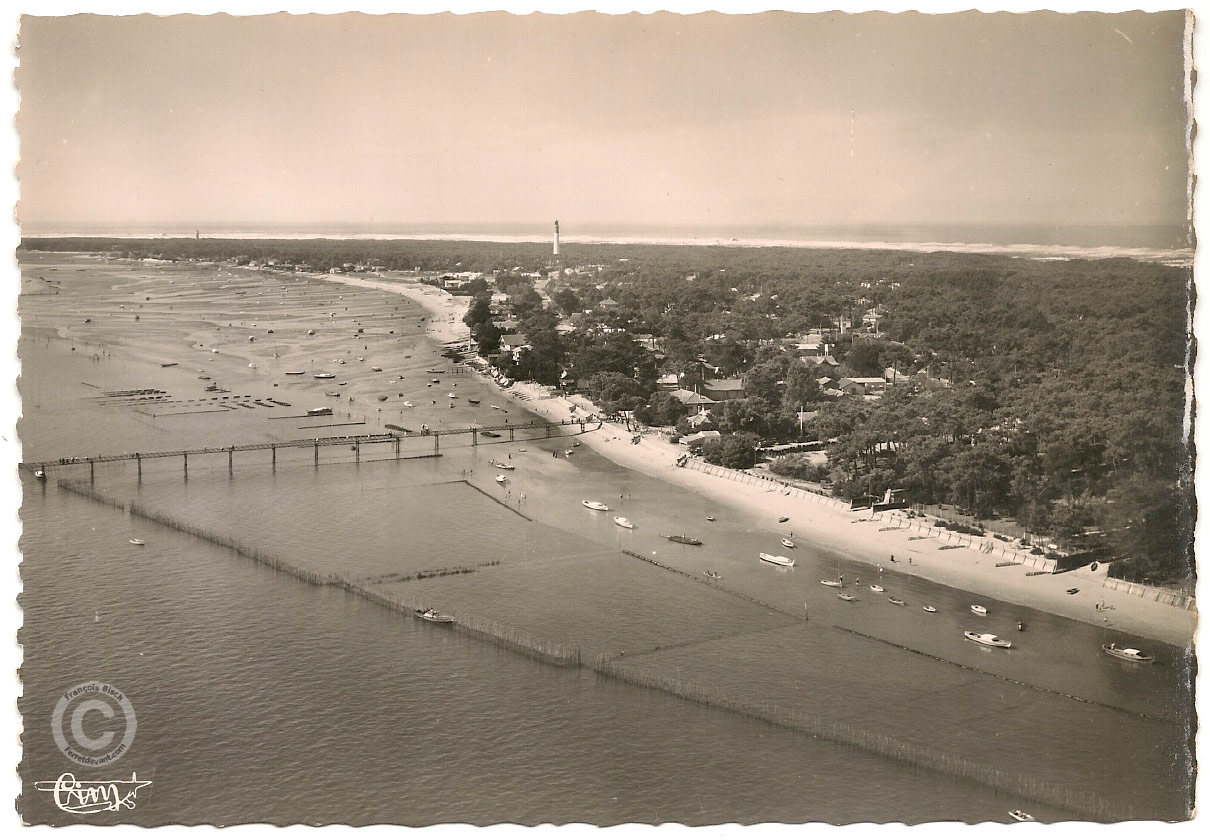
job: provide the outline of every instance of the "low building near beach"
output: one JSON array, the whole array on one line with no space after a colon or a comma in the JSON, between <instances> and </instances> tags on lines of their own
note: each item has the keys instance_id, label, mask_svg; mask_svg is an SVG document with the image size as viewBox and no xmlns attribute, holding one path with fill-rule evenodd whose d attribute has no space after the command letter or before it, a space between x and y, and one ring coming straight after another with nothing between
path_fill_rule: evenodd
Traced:
<instances>
[{"instance_id":1,"label":"low building near beach","mask_svg":"<svg viewBox=\"0 0 1210 840\"><path fill-rule=\"evenodd\" d=\"M700 394L697 392L679 388L670 392L672 396L680 401L683 405L691 407L698 407L715 405L716 401Z\"/></svg>"}]
</instances>

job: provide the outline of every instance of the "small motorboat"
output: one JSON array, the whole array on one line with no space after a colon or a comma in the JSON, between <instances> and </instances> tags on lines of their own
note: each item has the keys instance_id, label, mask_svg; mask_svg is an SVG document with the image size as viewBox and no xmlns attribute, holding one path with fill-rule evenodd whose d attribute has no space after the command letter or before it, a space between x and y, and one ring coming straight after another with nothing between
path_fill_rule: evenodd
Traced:
<instances>
[{"instance_id":1,"label":"small motorboat","mask_svg":"<svg viewBox=\"0 0 1210 840\"><path fill-rule=\"evenodd\" d=\"M290 376L300 376L305 375L305 370L288 370L290 371L285 371L285 375Z\"/></svg>"},{"instance_id":2,"label":"small motorboat","mask_svg":"<svg viewBox=\"0 0 1210 840\"><path fill-rule=\"evenodd\" d=\"M410 401L405 401L403 404L404 406L409 408L414 407L414 403Z\"/></svg>"},{"instance_id":3,"label":"small motorboat","mask_svg":"<svg viewBox=\"0 0 1210 840\"><path fill-rule=\"evenodd\" d=\"M499 405L491 404L490 407L495 410L501 410Z\"/></svg>"},{"instance_id":4,"label":"small motorboat","mask_svg":"<svg viewBox=\"0 0 1210 840\"><path fill-rule=\"evenodd\" d=\"M712 522L716 521L716 517L712 516L706 516L706 520Z\"/></svg>"},{"instance_id":5,"label":"small motorboat","mask_svg":"<svg viewBox=\"0 0 1210 840\"><path fill-rule=\"evenodd\" d=\"M46 472L40 469L34 472L35 478L41 481L46 481Z\"/></svg>"},{"instance_id":6,"label":"small motorboat","mask_svg":"<svg viewBox=\"0 0 1210 840\"><path fill-rule=\"evenodd\" d=\"M452 392L451 392L447 394L447 398L452 399L454 399L458 398L458 395Z\"/></svg>"},{"instance_id":7,"label":"small motorboat","mask_svg":"<svg viewBox=\"0 0 1210 840\"><path fill-rule=\"evenodd\" d=\"M331 373L317 373L312 376L316 379L321 379L326 380L335 378L335 374Z\"/></svg>"},{"instance_id":8,"label":"small motorboat","mask_svg":"<svg viewBox=\"0 0 1210 840\"><path fill-rule=\"evenodd\" d=\"M981 616L985 616L989 613L986 607L979 605L971 605L970 609L972 613Z\"/></svg>"},{"instance_id":9,"label":"small motorboat","mask_svg":"<svg viewBox=\"0 0 1210 840\"><path fill-rule=\"evenodd\" d=\"M890 603L899 606L905 606L905 601L901 599L894 597L889 597L888 600Z\"/></svg>"},{"instance_id":10,"label":"small motorboat","mask_svg":"<svg viewBox=\"0 0 1210 840\"><path fill-rule=\"evenodd\" d=\"M822 585L835 588L843 588L843 583L841 580L831 579L822 579L820 582Z\"/></svg>"},{"instance_id":11,"label":"small motorboat","mask_svg":"<svg viewBox=\"0 0 1210 840\"><path fill-rule=\"evenodd\" d=\"M719 573L710 570L706 570L704 573L706 577L713 579L721 579L722 575Z\"/></svg>"},{"instance_id":12,"label":"small motorboat","mask_svg":"<svg viewBox=\"0 0 1210 840\"><path fill-rule=\"evenodd\" d=\"M380 395L376 398L381 402L385 401L389 398L385 395Z\"/></svg>"},{"instance_id":13,"label":"small motorboat","mask_svg":"<svg viewBox=\"0 0 1210 840\"><path fill-rule=\"evenodd\" d=\"M472 405L479 405L481 401L481 400L478 399L468 398L467 402Z\"/></svg>"},{"instance_id":14,"label":"small motorboat","mask_svg":"<svg viewBox=\"0 0 1210 840\"><path fill-rule=\"evenodd\" d=\"M371 368L372 372L382 372L382 368L377 366L374 366Z\"/></svg>"},{"instance_id":15,"label":"small motorboat","mask_svg":"<svg viewBox=\"0 0 1210 840\"><path fill-rule=\"evenodd\" d=\"M1026 628L1025 622L1021 621L1017 621L1017 630L1020 632L1024 632Z\"/></svg>"},{"instance_id":16,"label":"small motorboat","mask_svg":"<svg viewBox=\"0 0 1210 840\"><path fill-rule=\"evenodd\" d=\"M1071 588L1065 591L1069 595L1073 595L1077 594L1080 590L1077 588Z\"/></svg>"},{"instance_id":17,"label":"small motorboat","mask_svg":"<svg viewBox=\"0 0 1210 840\"><path fill-rule=\"evenodd\" d=\"M849 594L843 593L839 593L837 597L844 601L850 602L854 602L857 600L856 596Z\"/></svg>"},{"instance_id":18,"label":"small motorboat","mask_svg":"<svg viewBox=\"0 0 1210 840\"><path fill-rule=\"evenodd\" d=\"M633 523L628 518L620 516L614 516L613 521L619 526L628 529L633 529L634 527Z\"/></svg>"},{"instance_id":19,"label":"small motorboat","mask_svg":"<svg viewBox=\"0 0 1210 840\"><path fill-rule=\"evenodd\" d=\"M603 503L597 501L587 500L582 500L582 505L590 510L599 511L608 511L609 507Z\"/></svg>"},{"instance_id":20,"label":"small motorboat","mask_svg":"<svg viewBox=\"0 0 1210 840\"><path fill-rule=\"evenodd\" d=\"M797 547L794 542L786 538L781 538L781 543L785 548L793 549Z\"/></svg>"},{"instance_id":21,"label":"small motorboat","mask_svg":"<svg viewBox=\"0 0 1210 840\"><path fill-rule=\"evenodd\" d=\"M515 466L507 463L492 461L491 465L498 469L507 470L515 470Z\"/></svg>"},{"instance_id":22,"label":"small motorboat","mask_svg":"<svg viewBox=\"0 0 1210 840\"><path fill-rule=\"evenodd\" d=\"M127 541L132 545L139 546L144 546L146 542L142 539L138 538L131 538Z\"/></svg>"},{"instance_id":23,"label":"small motorboat","mask_svg":"<svg viewBox=\"0 0 1210 840\"><path fill-rule=\"evenodd\" d=\"M570 449L564 451L565 456L570 457L573 453L574 450Z\"/></svg>"},{"instance_id":24,"label":"small motorboat","mask_svg":"<svg viewBox=\"0 0 1210 840\"><path fill-rule=\"evenodd\" d=\"M1009 648L1012 646L1010 642L1006 641L991 633L977 633L973 631L964 631L965 638L985 646L1001 648Z\"/></svg>"},{"instance_id":25,"label":"small motorboat","mask_svg":"<svg viewBox=\"0 0 1210 840\"><path fill-rule=\"evenodd\" d=\"M783 516L778 518L778 523L784 523L788 521L789 521L789 517Z\"/></svg>"},{"instance_id":26,"label":"small motorboat","mask_svg":"<svg viewBox=\"0 0 1210 840\"><path fill-rule=\"evenodd\" d=\"M1146 655L1133 648L1117 648L1115 643L1110 644L1101 646L1104 652L1116 658L1126 661L1141 663L1150 663L1154 661L1154 656Z\"/></svg>"},{"instance_id":27,"label":"small motorboat","mask_svg":"<svg viewBox=\"0 0 1210 840\"><path fill-rule=\"evenodd\" d=\"M1009 812L1009 816L1014 820L1018 822L1036 822L1036 819L1031 815L1019 809L1015 809L1010 811Z\"/></svg>"},{"instance_id":28,"label":"small motorboat","mask_svg":"<svg viewBox=\"0 0 1210 840\"><path fill-rule=\"evenodd\" d=\"M702 542L695 538L683 534L681 535L663 535L670 541L686 545L695 546L701 546Z\"/></svg>"},{"instance_id":29,"label":"small motorboat","mask_svg":"<svg viewBox=\"0 0 1210 840\"><path fill-rule=\"evenodd\" d=\"M875 584L870 584L869 587L871 591L879 593L886 591L881 585Z\"/></svg>"},{"instance_id":30,"label":"small motorboat","mask_svg":"<svg viewBox=\"0 0 1210 840\"><path fill-rule=\"evenodd\" d=\"M430 622L439 623L452 623L455 619L451 616L442 614L431 608L425 610L415 609L415 614L422 619Z\"/></svg>"},{"instance_id":31,"label":"small motorboat","mask_svg":"<svg viewBox=\"0 0 1210 840\"><path fill-rule=\"evenodd\" d=\"M429 381L434 384L438 384L440 383L440 379L434 378Z\"/></svg>"},{"instance_id":32,"label":"small motorboat","mask_svg":"<svg viewBox=\"0 0 1210 840\"><path fill-rule=\"evenodd\" d=\"M793 567L795 563L794 559L783 556L767 554L768 553L759 553L758 557L761 561L784 567Z\"/></svg>"},{"instance_id":33,"label":"small motorboat","mask_svg":"<svg viewBox=\"0 0 1210 840\"><path fill-rule=\"evenodd\" d=\"M483 431L479 433L484 437L493 438L498 438L502 436L498 433L493 431Z\"/></svg>"},{"instance_id":34,"label":"small motorboat","mask_svg":"<svg viewBox=\"0 0 1210 840\"><path fill-rule=\"evenodd\" d=\"M496 474L495 479L498 483L503 484L508 481L508 477L502 474Z\"/></svg>"}]
</instances>

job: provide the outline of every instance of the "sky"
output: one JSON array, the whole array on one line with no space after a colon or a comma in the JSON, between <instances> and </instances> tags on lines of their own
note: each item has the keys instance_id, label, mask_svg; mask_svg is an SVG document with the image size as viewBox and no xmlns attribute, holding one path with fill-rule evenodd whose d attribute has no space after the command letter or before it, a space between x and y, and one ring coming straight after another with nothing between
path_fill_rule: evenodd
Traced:
<instances>
[{"instance_id":1,"label":"sky","mask_svg":"<svg viewBox=\"0 0 1210 840\"><path fill-rule=\"evenodd\" d=\"M689 226L973 224L1180 225L1187 217L1184 15L1175 13L1098 14L634 15L232 16L22 18L19 36L19 219L28 226L117 225L542 224L559 217L567 230L620 224Z\"/></svg>"}]
</instances>

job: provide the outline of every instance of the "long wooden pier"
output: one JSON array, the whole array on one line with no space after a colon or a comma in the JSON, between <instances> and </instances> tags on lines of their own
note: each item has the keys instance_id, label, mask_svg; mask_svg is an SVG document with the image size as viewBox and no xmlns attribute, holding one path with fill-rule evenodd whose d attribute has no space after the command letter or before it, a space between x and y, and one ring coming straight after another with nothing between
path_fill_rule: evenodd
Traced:
<instances>
[{"instance_id":1,"label":"long wooden pier","mask_svg":"<svg viewBox=\"0 0 1210 840\"><path fill-rule=\"evenodd\" d=\"M440 455L440 440L445 437L470 434L473 445L479 445L479 436L486 432L495 437L507 432L511 443L516 440L516 432L536 429L545 431L546 437L551 437L556 429L576 426L581 434L587 430L588 422L583 420L543 421L544 419L515 424L510 423L441 430L425 430L419 433L394 432L309 438L293 440L150 452L141 452L62 458L23 462L18 467L45 476L49 470L87 464L93 477L96 464L130 461L136 462L141 477L142 460L152 459L181 458L186 477L190 456L227 454L229 471L234 469L234 453L241 452L270 450L275 468L277 449L311 448L314 452L314 463L318 467L320 447L347 446L354 448L356 462L360 462L360 450L362 446L393 443L397 458L400 453L400 444L405 439L431 439L433 443L433 455Z\"/></svg>"}]
</instances>

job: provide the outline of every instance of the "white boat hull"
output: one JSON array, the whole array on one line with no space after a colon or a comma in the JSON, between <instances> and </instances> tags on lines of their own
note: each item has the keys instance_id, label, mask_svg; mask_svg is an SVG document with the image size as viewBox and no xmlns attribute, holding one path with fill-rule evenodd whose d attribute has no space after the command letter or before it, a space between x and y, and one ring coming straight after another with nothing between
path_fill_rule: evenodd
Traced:
<instances>
[{"instance_id":1,"label":"white boat hull","mask_svg":"<svg viewBox=\"0 0 1210 840\"><path fill-rule=\"evenodd\" d=\"M783 567L794 567L795 561L791 558L763 553L758 554L760 561Z\"/></svg>"},{"instance_id":2,"label":"white boat hull","mask_svg":"<svg viewBox=\"0 0 1210 840\"><path fill-rule=\"evenodd\" d=\"M1011 648L1011 643L997 637L992 634L980 633L976 633L972 631L965 631L963 636L969 640L985 646L999 648Z\"/></svg>"}]
</instances>

